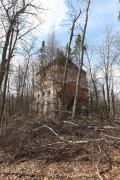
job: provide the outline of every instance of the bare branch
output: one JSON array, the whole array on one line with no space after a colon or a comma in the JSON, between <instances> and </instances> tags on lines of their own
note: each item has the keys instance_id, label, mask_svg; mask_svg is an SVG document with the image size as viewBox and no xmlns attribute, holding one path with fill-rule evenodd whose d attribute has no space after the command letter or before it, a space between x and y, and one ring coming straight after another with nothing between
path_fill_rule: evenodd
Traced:
<instances>
[{"instance_id":1,"label":"bare branch","mask_svg":"<svg viewBox=\"0 0 120 180\"><path fill-rule=\"evenodd\" d=\"M101 135L104 137L107 137L113 139L120 140L120 138L119 137L115 137L110 135L107 135L102 133Z\"/></svg>"},{"instance_id":2,"label":"bare branch","mask_svg":"<svg viewBox=\"0 0 120 180\"><path fill-rule=\"evenodd\" d=\"M62 137L57 133L50 127L46 125L44 125L38 128L33 130L33 131L37 131L41 129L42 128L47 128L48 129L55 135L60 139L65 142L73 144L83 144L87 143L94 142L104 141L104 138L96 139L89 139L78 141L74 141L68 140Z\"/></svg>"}]
</instances>

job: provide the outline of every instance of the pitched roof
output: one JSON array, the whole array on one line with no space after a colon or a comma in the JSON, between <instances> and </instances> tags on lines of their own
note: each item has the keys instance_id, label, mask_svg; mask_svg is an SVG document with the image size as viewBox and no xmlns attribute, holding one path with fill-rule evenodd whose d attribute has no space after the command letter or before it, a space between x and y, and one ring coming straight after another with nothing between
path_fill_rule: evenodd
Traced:
<instances>
[{"instance_id":1,"label":"pitched roof","mask_svg":"<svg viewBox=\"0 0 120 180\"><path fill-rule=\"evenodd\" d=\"M66 61L66 60L65 56L60 57L62 56L58 57L49 63L47 63L49 64L45 66L38 72L35 74L37 75L50 68L51 66L56 64L61 65L65 65ZM69 59L68 64L70 64L76 68L77 71L79 69L78 66L75 65L71 59L70 61ZM86 74L86 73L82 68L82 72Z\"/></svg>"}]
</instances>

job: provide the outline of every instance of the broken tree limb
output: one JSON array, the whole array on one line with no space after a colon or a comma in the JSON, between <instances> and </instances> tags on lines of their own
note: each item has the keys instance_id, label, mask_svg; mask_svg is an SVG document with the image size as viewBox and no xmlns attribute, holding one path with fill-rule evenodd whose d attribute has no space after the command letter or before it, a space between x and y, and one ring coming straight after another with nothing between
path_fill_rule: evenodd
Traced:
<instances>
[{"instance_id":1,"label":"broken tree limb","mask_svg":"<svg viewBox=\"0 0 120 180\"><path fill-rule=\"evenodd\" d=\"M33 130L33 131L37 131L42 128L46 128L50 130L53 134L57 136L58 138L67 143L76 144L80 144L78 143L82 144L86 143L95 142L104 141L105 139L104 138L92 139L86 139L78 141L79 140L74 141L70 140L68 140L62 137L57 133L50 127L46 125L44 125L38 128Z\"/></svg>"},{"instance_id":2,"label":"broken tree limb","mask_svg":"<svg viewBox=\"0 0 120 180\"><path fill-rule=\"evenodd\" d=\"M105 137L113 139L120 140L120 138L119 137L115 137L110 135L107 135L102 133L101 135Z\"/></svg>"},{"instance_id":3,"label":"broken tree limb","mask_svg":"<svg viewBox=\"0 0 120 180\"><path fill-rule=\"evenodd\" d=\"M78 127L79 125L70 121L61 121L61 122L70 124L75 126Z\"/></svg>"},{"instance_id":4,"label":"broken tree limb","mask_svg":"<svg viewBox=\"0 0 120 180\"><path fill-rule=\"evenodd\" d=\"M98 176L100 180L104 180L103 176L101 174L99 169L99 165L101 161L102 155L102 153L100 145L98 145L99 150L100 154L100 157L96 165L97 172L96 173Z\"/></svg>"},{"instance_id":5,"label":"broken tree limb","mask_svg":"<svg viewBox=\"0 0 120 180\"><path fill-rule=\"evenodd\" d=\"M110 125L106 126L85 126L88 128L97 130L106 129L104 130L108 129L111 129L120 130L120 127L108 126Z\"/></svg>"}]
</instances>

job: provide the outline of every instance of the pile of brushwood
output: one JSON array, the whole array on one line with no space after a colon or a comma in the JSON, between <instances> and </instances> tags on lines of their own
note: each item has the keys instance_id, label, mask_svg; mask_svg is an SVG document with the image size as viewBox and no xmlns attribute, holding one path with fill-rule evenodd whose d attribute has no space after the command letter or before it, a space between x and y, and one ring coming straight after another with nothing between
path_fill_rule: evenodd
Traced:
<instances>
[{"instance_id":1,"label":"pile of brushwood","mask_svg":"<svg viewBox=\"0 0 120 180\"><path fill-rule=\"evenodd\" d=\"M79 117L73 120L68 115L67 118L57 116L53 116L49 118L45 116L39 116L35 117L31 114L26 114L22 115L16 114L10 118L5 123L2 128L0 138L0 165L7 163L12 164L18 162L31 160L36 159L42 161L44 160L45 163L52 163L71 162L75 160L81 162L83 161L90 164L95 166L96 170L96 176L100 179L104 179L106 173L110 173L114 166L117 167L120 165L120 119L109 119L97 117Z\"/></svg>"}]
</instances>

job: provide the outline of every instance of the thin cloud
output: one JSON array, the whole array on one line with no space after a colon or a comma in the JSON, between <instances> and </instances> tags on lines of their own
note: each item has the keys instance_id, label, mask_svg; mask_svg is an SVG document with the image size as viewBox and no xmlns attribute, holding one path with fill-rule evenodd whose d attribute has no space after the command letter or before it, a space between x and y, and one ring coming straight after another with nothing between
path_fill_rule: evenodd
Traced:
<instances>
[{"instance_id":1,"label":"thin cloud","mask_svg":"<svg viewBox=\"0 0 120 180\"><path fill-rule=\"evenodd\" d=\"M51 0L43 0L41 1L43 4L48 10L46 10L44 18L45 20L45 22L42 28L43 30L42 34L46 34L54 30L59 30L60 28L59 24L63 21L62 20L66 18L66 14L67 8L65 4L64 0L55 0L49 1Z\"/></svg>"}]
</instances>

